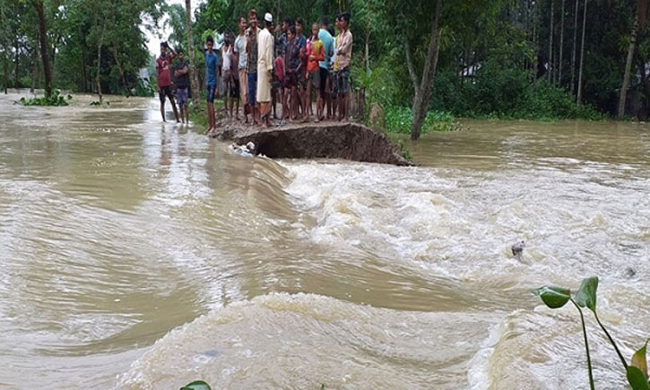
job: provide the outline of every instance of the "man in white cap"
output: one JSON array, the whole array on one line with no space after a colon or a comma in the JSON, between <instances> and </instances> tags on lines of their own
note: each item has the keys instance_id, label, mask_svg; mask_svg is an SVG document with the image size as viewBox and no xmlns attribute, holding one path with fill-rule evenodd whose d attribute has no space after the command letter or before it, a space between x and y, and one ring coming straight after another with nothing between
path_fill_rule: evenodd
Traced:
<instances>
[{"instance_id":1,"label":"man in white cap","mask_svg":"<svg viewBox=\"0 0 650 390\"><path fill-rule=\"evenodd\" d=\"M264 18L265 28L259 33L258 40L258 67L257 94L256 99L260 107L260 116L266 127L270 127L270 115L272 103L272 92L271 94L272 85L273 55L274 51L274 38L271 32L273 19L271 13L266 13Z\"/></svg>"}]
</instances>

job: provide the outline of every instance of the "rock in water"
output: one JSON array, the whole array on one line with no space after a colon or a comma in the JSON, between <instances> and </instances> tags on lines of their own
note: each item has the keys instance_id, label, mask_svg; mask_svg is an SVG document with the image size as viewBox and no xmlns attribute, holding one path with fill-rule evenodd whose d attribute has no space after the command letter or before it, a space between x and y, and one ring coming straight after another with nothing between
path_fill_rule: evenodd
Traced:
<instances>
[{"instance_id":1,"label":"rock in water","mask_svg":"<svg viewBox=\"0 0 650 390\"><path fill-rule=\"evenodd\" d=\"M626 270L626 276L631 279L632 277L633 279L636 275L636 271L633 268L629 267L627 267Z\"/></svg>"},{"instance_id":2,"label":"rock in water","mask_svg":"<svg viewBox=\"0 0 650 390\"><path fill-rule=\"evenodd\" d=\"M525 243L524 241L520 241L512 245L511 249L514 257L521 261L522 254L525 247Z\"/></svg>"}]
</instances>

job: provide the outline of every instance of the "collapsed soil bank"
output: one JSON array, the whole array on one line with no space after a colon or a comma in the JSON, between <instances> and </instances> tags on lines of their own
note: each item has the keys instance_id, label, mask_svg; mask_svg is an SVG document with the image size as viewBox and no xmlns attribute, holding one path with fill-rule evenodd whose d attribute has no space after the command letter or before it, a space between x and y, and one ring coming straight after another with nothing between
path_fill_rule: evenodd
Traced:
<instances>
[{"instance_id":1,"label":"collapsed soil bank","mask_svg":"<svg viewBox=\"0 0 650 390\"><path fill-rule=\"evenodd\" d=\"M389 164L401 166L409 166L414 165L404 158L384 134L359 124L353 123L317 123L295 124L279 127L272 127L267 129L246 126L240 123L232 123L222 122L216 135L219 140L226 141L233 141L241 145L251 142L255 144L255 154L262 154L270 158L287 158L310 159L320 158L337 159L345 159L354 161Z\"/></svg>"}]
</instances>

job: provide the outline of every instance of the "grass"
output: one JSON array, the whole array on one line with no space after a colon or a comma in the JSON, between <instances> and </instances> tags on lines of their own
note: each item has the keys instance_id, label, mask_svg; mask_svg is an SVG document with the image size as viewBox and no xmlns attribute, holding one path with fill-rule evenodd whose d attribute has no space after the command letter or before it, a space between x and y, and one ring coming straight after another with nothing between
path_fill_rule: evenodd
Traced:
<instances>
[{"instance_id":1,"label":"grass","mask_svg":"<svg viewBox=\"0 0 650 390\"><path fill-rule=\"evenodd\" d=\"M408 107L390 106L385 109L386 130L390 133L410 134L413 116L412 109ZM421 135L434 131L452 131L460 129L461 125L451 113L443 112L429 111L424 122Z\"/></svg>"}]
</instances>

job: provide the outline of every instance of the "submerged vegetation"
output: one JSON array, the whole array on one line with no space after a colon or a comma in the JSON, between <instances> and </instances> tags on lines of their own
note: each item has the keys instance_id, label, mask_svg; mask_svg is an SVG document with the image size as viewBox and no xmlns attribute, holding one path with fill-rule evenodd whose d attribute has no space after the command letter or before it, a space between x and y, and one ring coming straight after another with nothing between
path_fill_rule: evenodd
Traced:
<instances>
[{"instance_id":1,"label":"submerged vegetation","mask_svg":"<svg viewBox=\"0 0 650 390\"><path fill-rule=\"evenodd\" d=\"M47 96L38 98L38 97L27 99L23 97L18 103L24 106L68 106L67 102L63 95L60 94L60 91L56 90L48 97ZM72 96L68 94L67 100L71 100Z\"/></svg>"},{"instance_id":2,"label":"submerged vegetation","mask_svg":"<svg viewBox=\"0 0 650 390\"><path fill-rule=\"evenodd\" d=\"M580 315L582 328L584 339L588 370L590 389L595 390L595 382L593 376L592 363L584 317L583 309L586 308L592 312L598 324L613 347L620 360L629 383L633 390L650 390L650 384L648 381L648 374L646 356L646 349L648 341L632 356L630 364L627 363L616 343L598 316L596 307L597 301L597 291L599 279L596 277L591 277L583 280L581 286L577 292L572 296L570 289L561 287L549 286L544 286L533 291L533 294L540 297L546 306L552 309L558 309L570 302L575 306Z\"/></svg>"}]
</instances>

